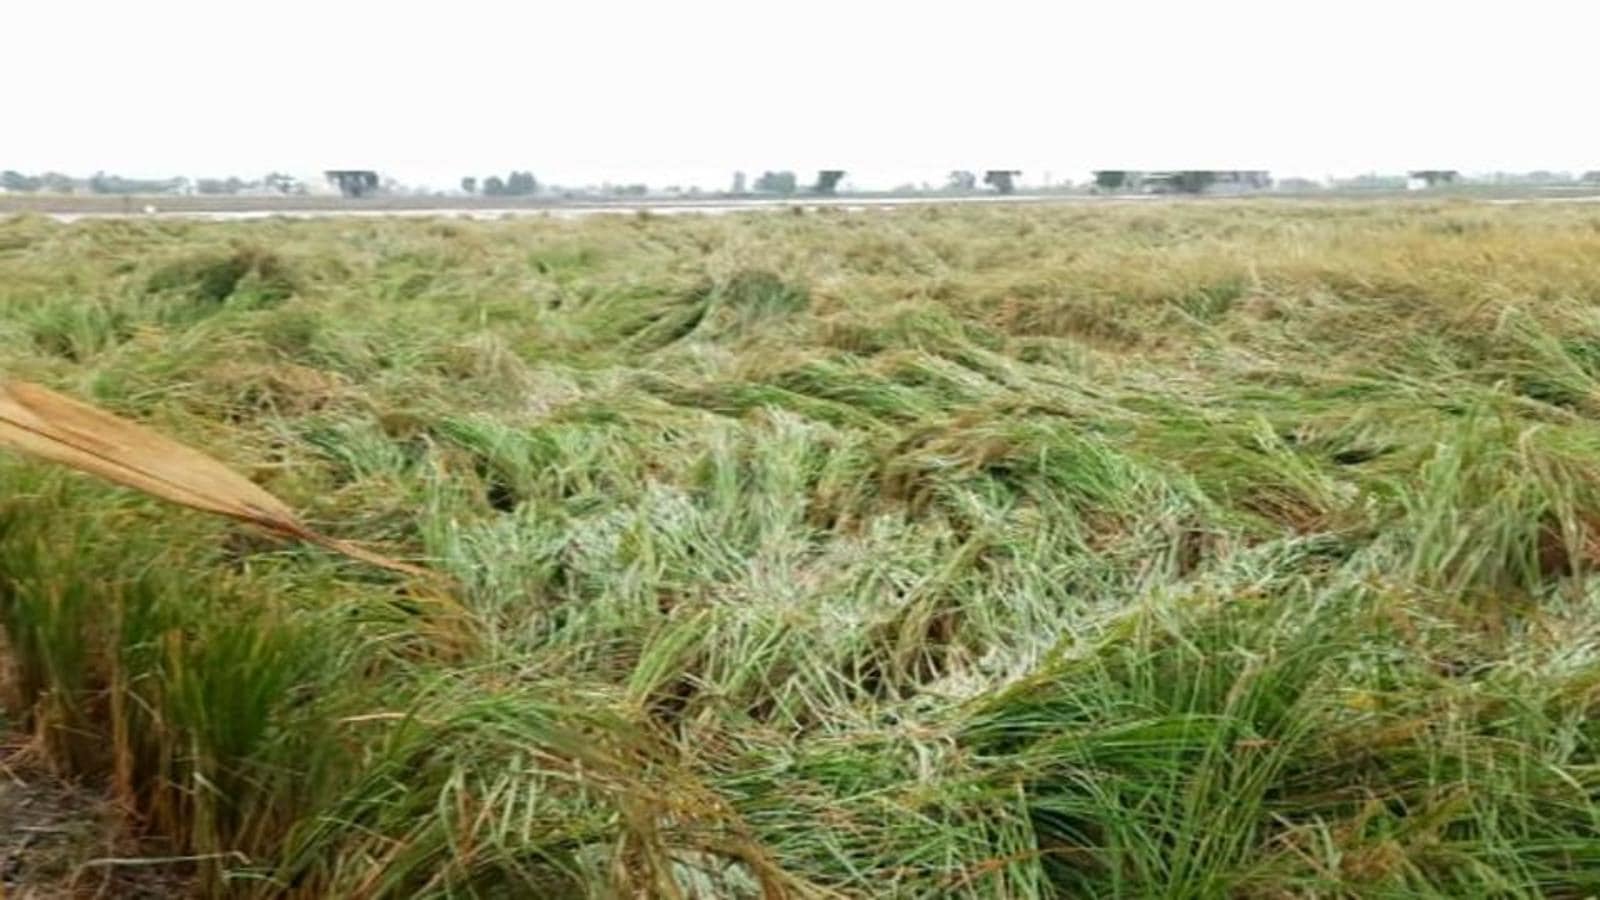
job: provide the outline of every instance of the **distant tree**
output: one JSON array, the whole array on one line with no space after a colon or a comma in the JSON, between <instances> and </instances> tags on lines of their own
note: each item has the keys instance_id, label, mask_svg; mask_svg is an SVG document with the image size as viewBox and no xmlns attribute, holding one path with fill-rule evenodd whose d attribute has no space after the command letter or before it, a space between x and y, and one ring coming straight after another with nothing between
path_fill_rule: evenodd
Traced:
<instances>
[{"instance_id":1,"label":"distant tree","mask_svg":"<svg viewBox=\"0 0 1600 900\"><path fill-rule=\"evenodd\" d=\"M305 193L305 187L293 176L279 172L273 172L265 176L262 181L265 188L284 195Z\"/></svg>"},{"instance_id":2,"label":"distant tree","mask_svg":"<svg viewBox=\"0 0 1600 900\"><path fill-rule=\"evenodd\" d=\"M1487 176L1478 176L1475 181L1485 181L1496 184L1534 185L1558 185L1571 184L1578 180L1571 171L1534 170L1526 173L1502 172L1494 172Z\"/></svg>"},{"instance_id":3,"label":"distant tree","mask_svg":"<svg viewBox=\"0 0 1600 900\"><path fill-rule=\"evenodd\" d=\"M755 191L780 194L786 196L795 193L797 186L797 177L793 171L784 170L776 172L772 171L766 171L754 181Z\"/></svg>"},{"instance_id":4,"label":"distant tree","mask_svg":"<svg viewBox=\"0 0 1600 900\"><path fill-rule=\"evenodd\" d=\"M225 179L209 178L198 178L194 183L195 191L201 194L224 195L238 194L249 185L237 176L231 176Z\"/></svg>"},{"instance_id":5,"label":"distant tree","mask_svg":"<svg viewBox=\"0 0 1600 900\"><path fill-rule=\"evenodd\" d=\"M1413 181L1419 182L1430 188L1442 185L1455 184L1459 179L1459 172L1455 170L1413 170L1408 173L1408 178Z\"/></svg>"},{"instance_id":6,"label":"distant tree","mask_svg":"<svg viewBox=\"0 0 1600 900\"><path fill-rule=\"evenodd\" d=\"M1096 188L1105 191L1115 191L1130 187L1134 180L1134 173L1124 170L1098 170L1093 173Z\"/></svg>"},{"instance_id":7,"label":"distant tree","mask_svg":"<svg viewBox=\"0 0 1600 900\"><path fill-rule=\"evenodd\" d=\"M505 182L498 176L491 175L483 182L483 194L489 196L501 196L507 194Z\"/></svg>"},{"instance_id":8,"label":"distant tree","mask_svg":"<svg viewBox=\"0 0 1600 900\"><path fill-rule=\"evenodd\" d=\"M70 176L57 172L51 171L42 174L39 178L44 190L57 193L72 193L76 187L76 182Z\"/></svg>"},{"instance_id":9,"label":"distant tree","mask_svg":"<svg viewBox=\"0 0 1600 900\"><path fill-rule=\"evenodd\" d=\"M170 193L176 190L184 183L182 179L135 179L109 174L99 170L87 181L91 192L99 194L125 195L136 194L155 194Z\"/></svg>"},{"instance_id":10,"label":"distant tree","mask_svg":"<svg viewBox=\"0 0 1600 900\"><path fill-rule=\"evenodd\" d=\"M27 176L12 170L0 171L0 187L11 192L36 192L43 184L42 178L34 176Z\"/></svg>"},{"instance_id":11,"label":"distant tree","mask_svg":"<svg viewBox=\"0 0 1600 900\"><path fill-rule=\"evenodd\" d=\"M733 176L731 192L735 194L742 194L746 192L746 177L744 172L740 171L736 171Z\"/></svg>"},{"instance_id":12,"label":"distant tree","mask_svg":"<svg viewBox=\"0 0 1600 900\"><path fill-rule=\"evenodd\" d=\"M820 170L813 191L820 195L832 195L836 193L838 185L847 173L843 170Z\"/></svg>"},{"instance_id":13,"label":"distant tree","mask_svg":"<svg viewBox=\"0 0 1600 900\"><path fill-rule=\"evenodd\" d=\"M1349 189L1369 189L1396 190L1405 188L1407 184L1407 176L1375 173L1367 173L1346 179L1333 181L1334 187Z\"/></svg>"},{"instance_id":14,"label":"distant tree","mask_svg":"<svg viewBox=\"0 0 1600 900\"><path fill-rule=\"evenodd\" d=\"M537 192L539 185L531 172L524 172L512 171L508 175L504 185L505 194L519 196L531 195Z\"/></svg>"},{"instance_id":15,"label":"distant tree","mask_svg":"<svg viewBox=\"0 0 1600 900\"><path fill-rule=\"evenodd\" d=\"M987 170L984 179L984 184L993 187L998 193L1005 194L1013 193L1015 189L1015 177L1021 174L1019 170Z\"/></svg>"},{"instance_id":16,"label":"distant tree","mask_svg":"<svg viewBox=\"0 0 1600 900\"><path fill-rule=\"evenodd\" d=\"M465 193L474 195L477 191L477 179L472 176L466 176L461 179L460 184L461 190Z\"/></svg>"},{"instance_id":17,"label":"distant tree","mask_svg":"<svg viewBox=\"0 0 1600 900\"><path fill-rule=\"evenodd\" d=\"M1278 180L1277 189L1284 192L1302 193L1320 191L1324 186L1318 181L1301 177L1287 177Z\"/></svg>"},{"instance_id":18,"label":"distant tree","mask_svg":"<svg viewBox=\"0 0 1600 900\"><path fill-rule=\"evenodd\" d=\"M947 189L962 191L973 191L976 187L977 179L974 173L964 170L955 170L950 173L947 179Z\"/></svg>"}]
</instances>

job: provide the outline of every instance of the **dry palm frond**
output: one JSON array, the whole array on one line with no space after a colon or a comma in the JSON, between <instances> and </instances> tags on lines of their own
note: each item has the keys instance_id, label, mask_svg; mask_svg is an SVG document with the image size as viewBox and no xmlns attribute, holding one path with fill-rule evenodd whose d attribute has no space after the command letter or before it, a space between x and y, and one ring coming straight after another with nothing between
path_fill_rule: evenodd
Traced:
<instances>
[{"instance_id":1,"label":"dry palm frond","mask_svg":"<svg viewBox=\"0 0 1600 900\"><path fill-rule=\"evenodd\" d=\"M0 381L0 446L53 462L186 506L246 522L278 535L314 543L357 560L405 574L427 576L432 572L321 534L305 526L284 503L243 476L205 454L97 408L27 382Z\"/></svg>"}]
</instances>

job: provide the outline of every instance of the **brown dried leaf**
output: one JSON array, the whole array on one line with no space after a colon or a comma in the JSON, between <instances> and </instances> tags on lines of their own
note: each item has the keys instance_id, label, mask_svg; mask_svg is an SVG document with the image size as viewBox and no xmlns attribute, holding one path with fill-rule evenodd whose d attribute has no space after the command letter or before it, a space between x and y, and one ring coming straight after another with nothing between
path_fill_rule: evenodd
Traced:
<instances>
[{"instance_id":1,"label":"brown dried leaf","mask_svg":"<svg viewBox=\"0 0 1600 900\"><path fill-rule=\"evenodd\" d=\"M205 454L100 409L27 382L0 381L0 446L57 463L184 506L242 521L286 537L314 543L360 561L410 575L429 576L432 572L321 534L303 525L287 505L243 476Z\"/></svg>"}]
</instances>

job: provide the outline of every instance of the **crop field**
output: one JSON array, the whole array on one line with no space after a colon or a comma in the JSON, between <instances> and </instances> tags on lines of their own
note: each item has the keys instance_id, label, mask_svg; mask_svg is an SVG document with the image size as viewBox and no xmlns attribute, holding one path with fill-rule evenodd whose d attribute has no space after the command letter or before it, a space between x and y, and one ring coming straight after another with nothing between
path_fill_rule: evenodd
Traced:
<instances>
[{"instance_id":1,"label":"crop field","mask_svg":"<svg viewBox=\"0 0 1600 900\"><path fill-rule=\"evenodd\" d=\"M1395 202L1221 202L473 222L376 219L226 223L0 220L0 374L48 385L210 452L290 504L319 530L437 570L438 581L396 575L16 456L0 455L0 626L4 725L43 765L108 800L120 833L201 897L972 897L1587 897L1600 888L1600 208Z\"/></svg>"}]
</instances>

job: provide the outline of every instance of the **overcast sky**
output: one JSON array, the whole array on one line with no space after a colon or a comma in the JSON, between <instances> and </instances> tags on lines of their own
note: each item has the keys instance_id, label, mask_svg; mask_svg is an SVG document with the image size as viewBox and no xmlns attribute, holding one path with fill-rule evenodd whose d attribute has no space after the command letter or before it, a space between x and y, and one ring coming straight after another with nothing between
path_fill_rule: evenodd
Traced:
<instances>
[{"instance_id":1,"label":"overcast sky","mask_svg":"<svg viewBox=\"0 0 1600 900\"><path fill-rule=\"evenodd\" d=\"M9 0L0 27L0 168L157 176L313 172L339 166L371 168L444 186L464 175L520 168L554 182L644 181L725 187L733 170L847 168L858 187L939 178L952 168L1020 167L1026 177L1083 178L1090 168L1223 167L1315 176L1435 166L1468 170L1600 169L1600 2L1353 0L900 3L869 0L479 2L244 0Z\"/></svg>"}]
</instances>

